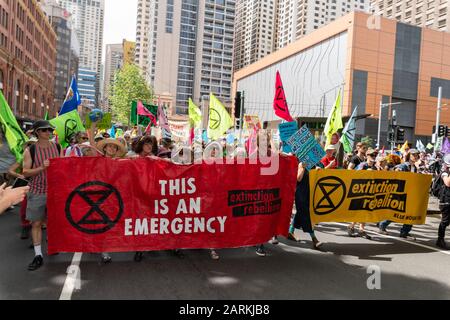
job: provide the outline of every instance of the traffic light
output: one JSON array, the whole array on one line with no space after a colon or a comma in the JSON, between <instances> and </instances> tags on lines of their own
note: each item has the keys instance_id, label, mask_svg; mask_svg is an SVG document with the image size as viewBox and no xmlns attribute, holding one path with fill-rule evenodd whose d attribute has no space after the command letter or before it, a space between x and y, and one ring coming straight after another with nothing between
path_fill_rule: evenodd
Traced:
<instances>
[{"instance_id":1,"label":"traffic light","mask_svg":"<svg viewBox=\"0 0 450 320\"><path fill-rule=\"evenodd\" d=\"M235 118L240 118L241 114L241 106L242 96L240 91L237 91L236 94L234 105L235 108L234 111Z\"/></svg>"},{"instance_id":2,"label":"traffic light","mask_svg":"<svg viewBox=\"0 0 450 320\"><path fill-rule=\"evenodd\" d=\"M398 143L403 143L405 140L405 129L398 127L397 126L395 136L397 144Z\"/></svg>"},{"instance_id":3,"label":"traffic light","mask_svg":"<svg viewBox=\"0 0 450 320\"><path fill-rule=\"evenodd\" d=\"M447 128L442 125L439 125L438 130L438 137L442 137L446 136L447 130Z\"/></svg>"},{"instance_id":4,"label":"traffic light","mask_svg":"<svg viewBox=\"0 0 450 320\"><path fill-rule=\"evenodd\" d=\"M388 142L395 142L395 133L393 132L389 132L388 135Z\"/></svg>"}]
</instances>

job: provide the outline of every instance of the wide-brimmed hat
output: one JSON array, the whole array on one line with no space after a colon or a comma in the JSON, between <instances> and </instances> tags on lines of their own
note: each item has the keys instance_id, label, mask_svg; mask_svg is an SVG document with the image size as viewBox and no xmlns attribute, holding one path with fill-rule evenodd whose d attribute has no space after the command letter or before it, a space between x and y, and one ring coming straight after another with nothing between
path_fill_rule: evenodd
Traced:
<instances>
[{"instance_id":1,"label":"wide-brimmed hat","mask_svg":"<svg viewBox=\"0 0 450 320\"><path fill-rule=\"evenodd\" d=\"M109 138L101 140L97 145L97 147L100 151L104 152L104 147L105 149L106 145L111 144L115 145L119 148L118 149L119 156L124 156L128 151L122 143L116 139L110 138Z\"/></svg>"},{"instance_id":2,"label":"wide-brimmed hat","mask_svg":"<svg viewBox=\"0 0 450 320\"><path fill-rule=\"evenodd\" d=\"M45 120L39 120L34 123L32 128L34 132L41 129L45 129L49 128L54 130L55 128L55 127L51 125L49 121Z\"/></svg>"},{"instance_id":3,"label":"wide-brimmed hat","mask_svg":"<svg viewBox=\"0 0 450 320\"><path fill-rule=\"evenodd\" d=\"M325 150L326 151L331 150L336 151L337 149L335 145L328 145Z\"/></svg>"}]
</instances>

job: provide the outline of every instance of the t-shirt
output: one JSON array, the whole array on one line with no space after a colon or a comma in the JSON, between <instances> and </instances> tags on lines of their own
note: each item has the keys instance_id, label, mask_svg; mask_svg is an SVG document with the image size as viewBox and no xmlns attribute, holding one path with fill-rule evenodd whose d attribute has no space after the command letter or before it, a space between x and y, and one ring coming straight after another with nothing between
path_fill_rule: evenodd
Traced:
<instances>
[{"instance_id":1,"label":"t-shirt","mask_svg":"<svg viewBox=\"0 0 450 320\"><path fill-rule=\"evenodd\" d=\"M7 173L10 167L16 162L16 158L15 157L11 152L8 144L5 138L3 137L1 142L0 151L0 173Z\"/></svg>"},{"instance_id":2,"label":"t-shirt","mask_svg":"<svg viewBox=\"0 0 450 320\"><path fill-rule=\"evenodd\" d=\"M352 157L350 161L350 163L354 164L355 168L359 166L363 161L364 163L364 160L360 159L358 155L356 155Z\"/></svg>"},{"instance_id":3,"label":"t-shirt","mask_svg":"<svg viewBox=\"0 0 450 320\"><path fill-rule=\"evenodd\" d=\"M370 166L367 162L363 162L359 164L356 168L356 170L370 170L368 169L376 171L377 169L375 164L374 162L372 166Z\"/></svg>"},{"instance_id":4,"label":"t-shirt","mask_svg":"<svg viewBox=\"0 0 450 320\"><path fill-rule=\"evenodd\" d=\"M329 159L326 155L321 161L321 163L325 166L323 167L327 167L333 160L337 160L336 159L334 156L330 158ZM336 169L337 167L337 161L335 161L334 165L328 169Z\"/></svg>"}]
</instances>

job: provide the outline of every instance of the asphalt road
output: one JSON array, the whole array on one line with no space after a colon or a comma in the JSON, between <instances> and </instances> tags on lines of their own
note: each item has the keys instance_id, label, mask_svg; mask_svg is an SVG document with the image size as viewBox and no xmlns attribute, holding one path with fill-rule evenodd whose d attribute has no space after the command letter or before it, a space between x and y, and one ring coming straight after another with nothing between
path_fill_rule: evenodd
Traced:
<instances>
[{"instance_id":1,"label":"asphalt road","mask_svg":"<svg viewBox=\"0 0 450 320\"><path fill-rule=\"evenodd\" d=\"M279 245L267 244L268 257L258 257L253 248L219 250L220 260L212 261L207 250L185 250L185 258L181 259L168 252L147 252L141 264L133 261L133 253L112 254L113 262L107 265L101 264L99 255L83 254L80 261L81 289L69 293L71 299L204 299L372 299L450 299L450 253L433 250L440 216L429 216L426 225L414 227L412 234L418 237L416 241L404 241L397 238L400 225L392 224L390 228L392 238L373 234L373 240L347 237L345 224L321 224L317 229L317 237L324 242L323 252L312 250L308 235L298 232L302 242L295 243L282 238ZM66 272L75 254L61 254L45 258L45 265L36 272L26 271L34 255L33 250L28 248L31 240L20 240L19 214L15 210L0 216L0 299L60 299L67 276ZM380 281L381 289L368 290L368 266L377 266L381 272ZM367 230L378 230L372 224Z\"/></svg>"}]
</instances>

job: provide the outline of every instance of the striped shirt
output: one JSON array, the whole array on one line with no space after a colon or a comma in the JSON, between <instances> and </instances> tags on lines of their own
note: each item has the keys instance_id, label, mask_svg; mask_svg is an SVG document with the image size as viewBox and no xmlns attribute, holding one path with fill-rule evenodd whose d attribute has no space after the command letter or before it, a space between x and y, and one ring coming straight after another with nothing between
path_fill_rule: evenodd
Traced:
<instances>
[{"instance_id":1,"label":"striped shirt","mask_svg":"<svg viewBox=\"0 0 450 320\"><path fill-rule=\"evenodd\" d=\"M43 166L45 160L61 157L56 144L50 141L50 147L46 148L41 147L37 142L35 145L34 164L32 169L38 168ZM47 194L47 170L46 170L31 178L29 186L30 186L30 192L36 194Z\"/></svg>"}]
</instances>

